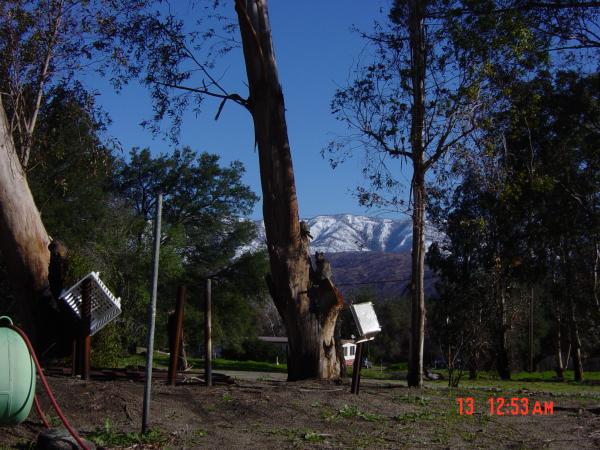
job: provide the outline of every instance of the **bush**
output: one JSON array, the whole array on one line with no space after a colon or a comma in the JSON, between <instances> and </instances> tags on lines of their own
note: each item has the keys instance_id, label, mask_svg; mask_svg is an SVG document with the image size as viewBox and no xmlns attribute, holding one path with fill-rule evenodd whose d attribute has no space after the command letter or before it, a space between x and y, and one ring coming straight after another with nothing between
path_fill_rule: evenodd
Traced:
<instances>
[{"instance_id":1,"label":"bush","mask_svg":"<svg viewBox=\"0 0 600 450\"><path fill-rule=\"evenodd\" d=\"M118 330L116 324L109 324L95 335L92 339L92 344L91 365L94 367L117 367L123 355L123 346L119 336Z\"/></svg>"}]
</instances>

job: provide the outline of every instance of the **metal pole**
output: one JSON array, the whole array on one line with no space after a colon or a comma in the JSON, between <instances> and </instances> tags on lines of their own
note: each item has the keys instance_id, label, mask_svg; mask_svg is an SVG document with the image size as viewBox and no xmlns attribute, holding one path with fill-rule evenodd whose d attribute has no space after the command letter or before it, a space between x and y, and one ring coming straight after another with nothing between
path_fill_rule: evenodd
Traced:
<instances>
[{"instance_id":1,"label":"metal pole","mask_svg":"<svg viewBox=\"0 0 600 450\"><path fill-rule=\"evenodd\" d=\"M146 433L148 430L149 408L150 404L154 341L157 288L159 259L161 228L162 202L162 193L158 193L157 200L156 215L154 225L154 242L153 263L152 286L151 300L148 306L148 333L146 355L145 383L143 409L142 426L142 433Z\"/></svg>"},{"instance_id":2,"label":"metal pole","mask_svg":"<svg viewBox=\"0 0 600 450\"><path fill-rule=\"evenodd\" d=\"M71 376L75 377L78 371L78 346L77 344L78 338L74 338L72 344L72 366Z\"/></svg>"},{"instance_id":3,"label":"metal pole","mask_svg":"<svg viewBox=\"0 0 600 450\"><path fill-rule=\"evenodd\" d=\"M185 286L180 286L178 290L175 317L175 334L173 337L173 347L171 350L168 380L168 384L173 386L176 384L177 370L178 365L181 354L181 346L183 345L183 341L182 337L183 329L184 305L186 296L186 290Z\"/></svg>"},{"instance_id":4,"label":"metal pole","mask_svg":"<svg viewBox=\"0 0 600 450\"><path fill-rule=\"evenodd\" d=\"M206 280L205 293L205 378L207 386L212 386L212 344L211 335L212 331L211 322L211 280L210 278Z\"/></svg>"}]
</instances>

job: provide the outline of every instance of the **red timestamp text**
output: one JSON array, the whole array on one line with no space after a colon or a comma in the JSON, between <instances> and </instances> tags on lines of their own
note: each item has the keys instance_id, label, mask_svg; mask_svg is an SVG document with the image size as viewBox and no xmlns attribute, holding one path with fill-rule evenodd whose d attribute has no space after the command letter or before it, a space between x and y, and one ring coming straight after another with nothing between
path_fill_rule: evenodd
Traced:
<instances>
[{"instance_id":1,"label":"red timestamp text","mask_svg":"<svg viewBox=\"0 0 600 450\"><path fill-rule=\"evenodd\" d=\"M543 415L554 415L554 401L548 401L531 400L526 397L513 397L509 398L499 397L491 397L487 399L486 410L490 416L512 416ZM465 415L469 416L474 414L476 409L476 400L472 397L458 397L456 401L458 405L459 415Z\"/></svg>"}]
</instances>

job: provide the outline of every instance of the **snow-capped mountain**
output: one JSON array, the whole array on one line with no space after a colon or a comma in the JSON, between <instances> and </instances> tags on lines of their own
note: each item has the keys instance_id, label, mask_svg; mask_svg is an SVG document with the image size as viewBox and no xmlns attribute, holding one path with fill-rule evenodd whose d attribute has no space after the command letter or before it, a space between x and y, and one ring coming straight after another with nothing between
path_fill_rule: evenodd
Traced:
<instances>
[{"instance_id":1,"label":"snow-capped mountain","mask_svg":"<svg viewBox=\"0 0 600 450\"><path fill-rule=\"evenodd\" d=\"M396 220L385 218L378 218L356 215L340 214L338 215L323 215L304 220L309 224L312 239L310 245L311 253L318 251L328 253L351 252L364 252L368 251L397 253L410 252L412 240L412 224L410 219ZM264 220L256 221L257 229L257 237L245 250L254 250L265 246L265 235ZM440 239L440 234L430 226L426 226L425 238L427 247L434 241Z\"/></svg>"}]
</instances>

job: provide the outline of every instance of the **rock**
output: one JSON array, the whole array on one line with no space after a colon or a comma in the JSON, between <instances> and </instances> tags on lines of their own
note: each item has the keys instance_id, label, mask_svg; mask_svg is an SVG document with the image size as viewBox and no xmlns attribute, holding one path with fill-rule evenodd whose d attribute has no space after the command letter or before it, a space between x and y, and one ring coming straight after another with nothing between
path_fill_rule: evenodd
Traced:
<instances>
[{"instance_id":1,"label":"rock","mask_svg":"<svg viewBox=\"0 0 600 450\"><path fill-rule=\"evenodd\" d=\"M36 449L45 450L76 450L80 448L75 440L66 429L60 428L53 428L42 431L38 436ZM85 445L91 450L96 450L96 445L82 438Z\"/></svg>"}]
</instances>

